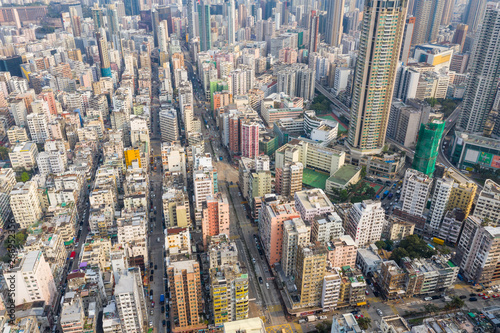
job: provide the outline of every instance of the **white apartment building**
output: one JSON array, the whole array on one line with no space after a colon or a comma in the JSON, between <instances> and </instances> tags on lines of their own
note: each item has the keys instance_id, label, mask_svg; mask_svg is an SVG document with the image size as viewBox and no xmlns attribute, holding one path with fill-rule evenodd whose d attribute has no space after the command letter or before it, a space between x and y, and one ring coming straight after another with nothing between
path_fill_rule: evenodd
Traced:
<instances>
[{"instance_id":1,"label":"white apartment building","mask_svg":"<svg viewBox=\"0 0 500 333\"><path fill-rule=\"evenodd\" d=\"M1 169L0 170L0 191L8 194L13 189L17 182L15 177L15 173L12 168L3 168Z\"/></svg>"},{"instance_id":2,"label":"white apartment building","mask_svg":"<svg viewBox=\"0 0 500 333\"><path fill-rule=\"evenodd\" d=\"M38 154L37 159L37 163L40 174L57 174L65 172L67 168L67 159L65 158L65 154L58 151L43 151Z\"/></svg>"},{"instance_id":3,"label":"white apartment building","mask_svg":"<svg viewBox=\"0 0 500 333\"><path fill-rule=\"evenodd\" d=\"M25 102L21 99L15 99L9 101L9 110L10 112L13 116L16 126L21 127L27 127L27 116L28 116Z\"/></svg>"},{"instance_id":4,"label":"white apartment building","mask_svg":"<svg viewBox=\"0 0 500 333\"><path fill-rule=\"evenodd\" d=\"M37 301L44 301L49 305L53 305L57 292L50 266L45 260L42 251L29 251L16 261L13 267L3 272L5 281L13 281L15 284L15 293L14 300L15 306Z\"/></svg>"},{"instance_id":5,"label":"white apartment building","mask_svg":"<svg viewBox=\"0 0 500 333\"><path fill-rule=\"evenodd\" d=\"M145 302L143 294L142 283L140 276L136 271L124 271L116 273L118 277L116 282L114 294L117 308L123 332L132 333L141 333L145 331L144 323L147 322L147 315L145 312Z\"/></svg>"},{"instance_id":6,"label":"white apartment building","mask_svg":"<svg viewBox=\"0 0 500 333\"><path fill-rule=\"evenodd\" d=\"M287 276L292 276L296 269L297 251L299 247L308 245L310 241L310 227L305 224L302 218L295 218L283 222L283 234L282 257L281 262L283 270Z\"/></svg>"},{"instance_id":7,"label":"white apartment building","mask_svg":"<svg viewBox=\"0 0 500 333\"><path fill-rule=\"evenodd\" d=\"M74 292L68 292L65 296L72 296L68 302L64 302L62 306L60 323L63 333L72 333L83 332L83 328L85 323L85 314L82 302L80 297L76 296Z\"/></svg>"},{"instance_id":8,"label":"white apartment building","mask_svg":"<svg viewBox=\"0 0 500 333\"><path fill-rule=\"evenodd\" d=\"M329 241L333 239L336 239L345 234L344 233L343 222L339 215L335 211L325 217L318 217L313 220L311 224L311 240L313 243L317 242L324 243Z\"/></svg>"},{"instance_id":9,"label":"white apartment building","mask_svg":"<svg viewBox=\"0 0 500 333\"><path fill-rule=\"evenodd\" d=\"M145 215L139 216L136 215L128 217L122 217L117 219L117 230L118 242L128 249L129 256L134 257L142 256L144 258L144 262L148 262L148 245L147 222Z\"/></svg>"},{"instance_id":10,"label":"white apartment building","mask_svg":"<svg viewBox=\"0 0 500 333\"><path fill-rule=\"evenodd\" d=\"M340 274L334 269L326 272L323 281L321 301L321 307L325 310L329 311L335 309L338 303L339 298L340 294L341 280Z\"/></svg>"},{"instance_id":11,"label":"white apartment building","mask_svg":"<svg viewBox=\"0 0 500 333\"><path fill-rule=\"evenodd\" d=\"M381 206L380 201L364 200L363 202L354 204L350 210L346 223L346 233L352 237L357 247L365 247L381 239L382 230L385 222L385 211Z\"/></svg>"},{"instance_id":12,"label":"white apartment building","mask_svg":"<svg viewBox=\"0 0 500 333\"><path fill-rule=\"evenodd\" d=\"M178 117L176 109L166 109L159 112L160 125L161 137L162 142L166 142L177 141L179 137Z\"/></svg>"},{"instance_id":13,"label":"white apartment building","mask_svg":"<svg viewBox=\"0 0 500 333\"><path fill-rule=\"evenodd\" d=\"M500 279L497 267L500 260L500 228L496 227L485 227L481 225L482 220L474 216L469 216L465 221L457 248L456 254L453 260L460 268L466 280L477 284L490 285L496 285L500 284Z\"/></svg>"},{"instance_id":14,"label":"white apartment building","mask_svg":"<svg viewBox=\"0 0 500 333\"><path fill-rule=\"evenodd\" d=\"M33 169L36 165L36 159L38 155L38 149L35 142L30 141L24 142L16 144L11 150L9 154L9 158L13 169L20 169L24 168L28 170Z\"/></svg>"},{"instance_id":15,"label":"white apartment building","mask_svg":"<svg viewBox=\"0 0 500 333\"><path fill-rule=\"evenodd\" d=\"M477 201L474 212L474 216L476 216L482 219L489 219L490 225L495 226L500 226L500 185L496 183L489 178L485 183L485 184L477 199Z\"/></svg>"},{"instance_id":16,"label":"white apartment building","mask_svg":"<svg viewBox=\"0 0 500 333\"><path fill-rule=\"evenodd\" d=\"M401 208L403 212L422 217L427 204L427 200L431 190L433 181L430 177L414 169L407 169L402 187L401 196Z\"/></svg>"},{"instance_id":17,"label":"white apartment building","mask_svg":"<svg viewBox=\"0 0 500 333\"><path fill-rule=\"evenodd\" d=\"M447 177L445 178L437 178L432 198L430 210L426 227L427 227L429 232L432 234L436 233L440 225L446 211L446 207L453 187L454 183L453 179Z\"/></svg>"},{"instance_id":18,"label":"white apartment building","mask_svg":"<svg viewBox=\"0 0 500 333\"><path fill-rule=\"evenodd\" d=\"M202 170L197 170L193 172L193 181L195 200L195 217L196 223L201 222L202 218L202 207L204 202L206 202L207 196L215 194L214 193L213 172L206 169Z\"/></svg>"},{"instance_id":19,"label":"white apartment building","mask_svg":"<svg viewBox=\"0 0 500 333\"><path fill-rule=\"evenodd\" d=\"M37 143L44 143L46 139L50 139L50 134L49 130L48 125L47 115L42 113L36 114L38 113L32 113L27 116L27 121L28 127L30 134L32 140Z\"/></svg>"},{"instance_id":20,"label":"white apartment building","mask_svg":"<svg viewBox=\"0 0 500 333\"><path fill-rule=\"evenodd\" d=\"M173 172L171 173L181 172L185 179L187 174L186 171L186 155L185 148L178 143L168 142L163 142L161 145L161 153L163 169L164 172Z\"/></svg>"},{"instance_id":21,"label":"white apartment building","mask_svg":"<svg viewBox=\"0 0 500 333\"><path fill-rule=\"evenodd\" d=\"M42 218L43 214L38 195L38 188L36 182L32 181L28 181L24 183L19 182L12 190L10 194L10 205L15 221L19 224L21 229L25 229Z\"/></svg>"},{"instance_id":22,"label":"white apartment building","mask_svg":"<svg viewBox=\"0 0 500 333\"><path fill-rule=\"evenodd\" d=\"M312 222L316 216L328 214L334 212L334 206L328 198L322 189L317 188L308 190L296 192L294 196L295 198L295 203L296 207L304 221Z\"/></svg>"}]
</instances>

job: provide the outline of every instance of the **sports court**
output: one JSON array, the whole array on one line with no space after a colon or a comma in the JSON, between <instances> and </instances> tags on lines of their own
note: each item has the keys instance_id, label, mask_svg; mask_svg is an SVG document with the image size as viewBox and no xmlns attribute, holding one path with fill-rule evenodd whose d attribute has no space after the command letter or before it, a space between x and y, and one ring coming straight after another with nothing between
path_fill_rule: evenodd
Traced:
<instances>
[{"instance_id":1,"label":"sports court","mask_svg":"<svg viewBox=\"0 0 500 333\"><path fill-rule=\"evenodd\" d=\"M329 178L329 174L323 172L317 171L307 168L306 167L303 171L303 184L316 188L325 189L326 180Z\"/></svg>"}]
</instances>

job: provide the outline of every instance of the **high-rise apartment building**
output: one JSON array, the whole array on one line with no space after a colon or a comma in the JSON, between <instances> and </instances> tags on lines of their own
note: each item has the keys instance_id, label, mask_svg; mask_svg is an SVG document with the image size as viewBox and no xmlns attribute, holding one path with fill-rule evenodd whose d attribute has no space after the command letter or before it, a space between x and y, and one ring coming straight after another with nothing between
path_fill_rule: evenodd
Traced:
<instances>
[{"instance_id":1,"label":"high-rise apartment building","mask_svg":"<svg viewBox=\"0 0 500 333\"><path fill-rule=\"evenodd\" d=\"M434 120L430 123L426 124L421 124L420 127L412 168L425 174L431 178L434 172L440 144L445 125L445 121Z\"/></svg>"},{"instance_id":2,"label":"high-rise apartment building","mask_svg":"<svg viewBox=\"0 0 500 333\"><path fill-rule=\"evenodd\" d=\"M291 162L293 163L286 162L282 168L276 168L275 185L275 193L285 196L292 196L298 191L302 190L303 167L302 163L298 162Z\"/></svg>"},{"instance_id":3,"label":"high-rise apartment building","mask_svg":"<svg viewBox=\"0 0 500 333\"><path fill-rule=\"evenodd\" d=\"M439 26L441 22L445 0L419 0L416 2L415 15L415 28L412 40L412 45L422 44L428 42L435 42L438 34Z\"/></svg>"},{"instance_id":4,"label":"high-rise apartment building","mask_svg":"<svg viewBox=\"0 0 500 333\"><path fill-rule=\"evenodd\" d=\"M317 217L312 221L311 226L311 242L315 243L316 242L324 243L329 241L333 239L336 239L344 235L343 221L340 217L336 212L332 212L332 213L325 217Z\"/></svg>"},{"instance_id":5,"label":"high-rise apartment building","mask_svg":"<svg viewBox=\"0 0 500 333\"><path fill-rule=\"evenodd\" d=\"M114 295L122 329L127 332L139 333L146 330L147 320L146 306L140 272L138 268L133 268L135 269L123 270L115 273L117 280L114 289Z\"/></svg>"},{"instance_id":6,"label":"high-rise apartment building","mask_svg":"<svg viewBox=\"0 0 500 333\"><path fill-rule=\"evenodd\" d=\"M183 260L170 263L167 267L167 277L169 282L171 299L171 312L175 318L178 318L178 322L173 327L181 330L190 330L191 327L195 327L200 324L200 320L199 313L201 312L203 299L202 298L199 263L194 260Z\"/></svg>"},{"instance_id":7,"label":"high-rise apartment building","mask_svg":"<svg viewBox=\"0 0 500 333\"><path fill-rule=\"evenodd\" d=\"M496 227L500 226L500 185L496 183L492 180L488 179L485 183L483 188L479 194L477 200L473 215L480 218L484 221L489 223L490 226Z\"/></svg>"},{"instance_id":8,"label":"high-rise apartment building","mask_svg":"<svg viewBox=\"0 0 500 333\"><path fill-rule=\"evenodd\" d=\"M474 216L469 216L465 221L457 248L456 254L453 260L460 268L464 275L466 281L476 284L480 284L486 287L490 285L498 284L500 280L500 267L498 264L500 261L500 228L496 227L482 226L483 221L479 218Z\"/></svg>"},{"instance_id":9,"label":"high-rise apartment building","mask_svg":"<svg viewBox=\"0 0 500 333\"><path fill-rule=\"evenodd\" d=\"M228 18L227 16L228 22L228 43L231 45L235 43L236 25L236 20L235 13L236 15L235 6L235 2L234 0L230 0L227 4Z\"/></svg>"},{"instance_id":10,"label":"high-rise apartment building","mask_svg":"<svg viewBox=\"0 0 500 333\"><path fill-rule=\"evenodd\" d=\"M403 39L401 49L399 60L405 65L408 63L414 31L416 18L414 17L407 17L406 20L404 31Z\"/></svg>"},{"instance_id":11,"label":"high-rise apartment building","mask_svg":"<svg viewBox=\"0 0 500 333\"><path fill-rule=\"evenodd\" d=\"M401 193L401 210L409 214L422 217L427 204L427 200L431 190L433 181L430 177L416 170L408 168L406 171Z\"/></svg>"},{"instance_id":12,"label":"high-rise apartment building","mask_svg":"<svg viewBox=\"0 0 500 333\"><path fill-rule=\"evenodd\" d=\"M206 51L210 50L212 46L211 35L211 21L210 4L206 0L202 0L197 4L198 8L199 29L200 45L200 51Z\"/></svg>"},{"instance_id":13,"label":"high-rise apartment building","mask_svg":"<svg viewBox=\"0 0 500 333\"><path fill-rule=\"evenodd\" d=\"M319 30L320 18L318 14L317 14L315 10L314 9L311 13L309 24L309 54L313 52L317 52L317 48L319 43Z\"/></svg>"},{"instance_id":14,"label":"high-rise apartment building","mask_svg":"<svg viewBox=\"0 0 500 333\"><path fill-rule=\"evenodd\" d=\"M38 149L36 143L32 141L18 143L12 147L11 152L9 152L9 157L13 169L19 169L24 168L30 170L36 166L36 159L38 155Z\"/></svg>"},{"instance_id":15,"label":"high-rise apartment building","mask_svg":"<svg viewBox=\"0 0 500 333\"><path fill-rule=\"evenodd\" d=\"M6 281L14 281L14 288L10 287L16 292L12 295L15 306L38 301L44 301L48 305L54 305L57 292L52 272L49 264L45 259L42 251L31 251L21 254L19 258L3 271L3 276Z\"/></svg>"},{"instance_id":16,"label":"high-rise apartment building","mask_svg":"<svg viewBox=\"0 0 500 333\"><path fill-rule=\"evenodd\" d=\"M452 43L460 45L460 51L461 53L464 46L465 41L468 30L468 26L465 24L459 24L456 28L452 39Z\"/></svg>"},{"instance_id":17,"label":"high-rise apartment building","mask_svg":"<svg viewBox=\"0 0 500 333\"><path fill-rule=\"evenodd\" d=\"M497 84L500 78L500 33L500 3L489 3L484 14L484 18L482 22L481 29L476 36L467 79L466 84L467 87L461 109L460 117L457 125L464 130L470 132L483 132L488 117L493 105L497 91ZM483 0L472 0L469 10L469 19L474 4L487 2ZM468 23L469 29L474 30L471 24Z\"/></svg>"},{"instance_id":18,"label":"high-rise apartment building","mask_svg":"<svg viewBox=\"0 0 500 333\"><path fill-rule=\"evenodd\" d=\"M317 188L313 189L296 192L294 196L296 209L300 212L301 216L304 221L312 222L318 216L322 216L334 213L334 207L329 199L322 189Z\"/></svg>"},{"instance_id":19,"label":"high-rise apartment building","mask_svg":"<svg viewBox=\"0 0 500 333\"><path fill-rule=\"evenodd\" d=\"M245 120L241 122L241 157L254 158L259 155L259 125L257 122L249 120Z\"/></svg>"},{"instance_id":20,"label":"high-rise apartment building","mask_svg":"<svg viewBox=\"0 0 500 333\"><path fill-rule=\"evenodd\" d=\"M427 231L432 234L436 234L438 231L442 220L446 212L447 205L448 201L454 182L451 178L437 178L435 181L434 191L432 197L431 203L430 210L427 221Z\"/></svg>"},{"instance_id":21,"label":"high-rise apartment building","mask_svg":"<svg viewBox=\"0 0 500 333\"><path fill-rule=\"evenodd\" d=\"M229 206L227 198L224 194L220 193L207 196L205 204L206 205L203 209L202 231L204 247L207 248L209 242L209 238L221 234L225 234L229 236Z\"/></svg>"},{"instance_id":22,"label":"high-rise apartment building","mask_svg":"<svg viewBox=\"0 0 500 333\"><path fill-rule=\"evenodd\" d=\"M333 46L339 47L342 35L343 28L344 6L344 0L332 0L326 2L327 6L326 27L326 34L325 38L326 42Z\"/></svg>"},{"instance_id":23,"label":"high-rise apartment building","mask_svg":"<svg viewBox=\"0 0 500 333\"><path fill-rule=\"evenodd\" d=\"M346 223L346 233L351 236L354 241L356 246L361 247L367 246L381 239L382 230L385 222L385 210L381 207L381 203L379 201L365 200L363 202L354 204L350 210Z\"/></svg>"},{"instance_id":24,"label":"high-rise apartment building","mask_svg":"<svg viewBox=\"0 0 500 333\"><path fill-rule=\"evenodd\" d=\"M465 13L465 22L468 26L470 31L473 33L477 32L481 25L482 20L484 16L487 0L471 0L468 5L467 9Z\"/></svg>"},{"instance_id":25,"label":"high-rise apartment building","mask_svg":"<svg viewBox=\"0 0 500 333\"><path fill-rule=\"evenodd\" d=\"M178 115L176 109L169 109L167 110L161 110L159 113L160 125L160 129L162 142L166 142L177 141L179 138Z\"/></svg>"},{"instance_id":26,"label":"high-rise apartment building","mask_svg":"<svg viewBox=\"0 0 500 333\"><path fill-rule=\"evenodd\" d=\"M295 208L293 202L282 202L278 199L274 200L264 201L259 213L259 231L264 252L269 264L272 265L280 261L282 257L283 233L283 225L285 221L295 218L300 218L300 215Z\"/></svg>"},{"instance_id":27,"label":"high-rise apartment building","mask_svg":"<svg viewBox=\"0 0 500 333\"><path fill-rule=\"evenodd\" d=\"M233 264L226 264L220 267L210 269L210 276L212 308L213 312L215 325L219 325L224 323L248 318L248 274L244 273L237 262Z\"/></svg>"},{"instance_id":28,"label":"high-rise apartment building","mask_svg":"<svg viewBox=\"0 0 500 333\"><path fill-rule=\"evenodd\" d=\"M379 0L366 3L364 9L358 57L354 76L350 124L347 142L352 152L363 154L376 153L380 152L385 143L385 135L390 111L397 65L399 57L406 15L406 1L396 1Z\"/></svg>"},{"instance_id":29,"label":"high-rise apartment building","mask_svg":"<svg viewBox=\"0 0 500 333\"><path fill-rule=\"evenodd\" d=\"M292 276L296 269L297 255L297 251L300 246L307 246L310 242L310 226L306 225L301 218L294 218L283 223L283 239L282 252L281 265L286 276Z\"/></svg>"},{"instance_id":30,"label":"high-rise apartment building","mask_svg":"<svg viewBox=\"0 0 500 333\"><path fill-rule=\"evenodd\" d=\"M105 34L101 34L100 30L99 32L96 32L96 37L99 55L100 62L101 76L104 77L111 77L111 69L108 48L108 43Z\"/></svg>"},{"instance_id":31,"label":"high-rise apartment building","mask_svg":"<svg viewBox=\"0 0 500 333\"><path fill-rule=\"evenodd\" d=\"M298 293L300 298L300 307L307 308L320 306L322 297L323 287L323 280L325 275L327 264L327 250L325 245L317 243L299 247L297 251L297 267L294 275Z\"/></svg>"},{"instance_id":32,"label":"high-rise apartment building","mask_svg":"<svg viewBox=\"0 0 500 333\"><path fill-rule=\"evenodd\" d=\"M17 183L12 190L10 194L10 206L16 223L18 223L21 229L25 229L41 219L43 215L42 209L38 195L38 187L36 182L32 181L28 181L24 183Z\"/></svg>"}]
</instances>

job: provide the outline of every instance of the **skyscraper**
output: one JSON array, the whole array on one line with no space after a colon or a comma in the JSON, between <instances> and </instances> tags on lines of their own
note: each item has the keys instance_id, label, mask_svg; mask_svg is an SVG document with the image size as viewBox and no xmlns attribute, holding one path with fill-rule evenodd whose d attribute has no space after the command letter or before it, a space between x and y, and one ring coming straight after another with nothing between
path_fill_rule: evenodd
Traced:
<instances>
[{"instance_id":1,"label":"skyscraper","mask_svg":"<svg viewBox=\"0 0 500 333\"><path fill-rule=\"evenodd\" d=\"M317 52L317 48L319 41L319 15L315 12L317 11L311 11L311 13L309 25L309 53L316 52Z\"/></svg>"},{"instance_id":2,"label":"skyscraper","mask_svg":"<svg viewBox=\"0 0 500 333\"><path fill-rule=\"evenodd\" d=\"M159 51L167 53L168 51L168 21L164 20L159 23L158 29L158 33Z\"/></svg>"},{"instance_id":3,"label":"skyscraper","mask_svg":"<svg viewBox=\"0 0 500 333\"><path fill-rule=\"evenodd\" d=\"M187 7L188 27L188 39L190 40L196 37L195 16L195 0L188 0L187 3Z\"/></svg>"},{"instance_id":4,"label":"skyscraper","mask_svg":"<svg viewBox=\"0 0 500 333\"><path fill-rule=\"evenodd\" d=\"M428 42L434 42L437 37L438 31L442 16L445 0L418 0L416 4L415 13L416 19L412 42L412 45L416 45Z\"/></svg>"},{"instance_id":5,"label":"skyscraper","mask_svg":"<svg viewBox=\"0 0 500 333\"><path fill-rule=\"evenodd\" d=\"M326 5L327 9L326 30L326 41L333 46L339 46L341 39L343 27L343 20L344 0L328 0Z\"/></svg>"},{"instance_id":6,"label":"skyscraper","mask_svg":"<svg viewBox=\"0 0 500 333\"><path fill-rule=\"evenodd\" d=\"M421 172L428 176L432 176L434 172L437 157L439 153L439 145L444 130L445 124L443 121L435 120L430 123L421 125L418 136L414 159L412 167L416 170Z\"/></svg>"},{"instance_id":7,"label":"skyscraper","mask_svg":"<svg viewBox=\"0 0 500 333\"><path fill-rule=\"evenodd\" d=\"M407 0L397 1L378 0L371 2L367 2L364 9L359 50L354 78L352 100L350 125L347 143L351 150L363 154L376 153L381 151L385 141L385 135L390 111L397 65L401 46L406 13Z\"/></svg>"},{"instance_id":8,"label":"skyscraper","mask_svg":"<svg viewBox=\"0 0 500 333\"><path fill-rule=\"evenodd\" d=\"M471 0L465 14L465 22L468 26L470 31L474 33L479 29L479 25L483 16L486 6L487 0Z\"/></svg>"},{"instance_id":9,"label":"skyscraper","mask_svg":"<svg viewBox=\"0 0 500 333\"><path fill-rule=\"evenodd\" d=\"M400 57L399 59L403 64L407 64L411 48L412 39L414 31L415 23L416 20L415 17L407 17L405 26L404 31L402 44L400 53Z\"/></svg>"},{"instance_id":10,"label":"skyscraper","mask_svg":"<svg viewBox=\"0 0 500 333\"><path fill-rule=\"evenodd\" d=\"M94 28L96 32L99 28L104 28L103 11L101 7L100 9L98 3L95 3L94 6L91 11L94 24Z\"/></svg>"},{"instance_id":11,"label":"skyscraper","mask_svg":"<svg viewBox=\"0 0 500 333\"><path fill-rule=\"evenodd\" d=\"M211 21L210 5L203 0L198 3L199 32L200 34L200 51L206 51L210 50L212 45L211 42Z\"/></svg>"},{"instance_id":12,"label":"skyscraper","mask_svg":"<svg viewBox=\"0 0 500 333\"><path fill-rule=\"evenodd\" d=\"M236 30L235 15L235 4L234 0L230 0L227 4L228 16L228 43L231 45L235 43L235 34Z\"/></svg>"},{"instance_id":13,"label":"skyscraper","mask_svg":"<svg viewBox=\"0 0 500 333\"><path fill-rule=\"evenodd\" d=\"M498 32L500 28L500 3L490 3L486 9L481 30L478 32L473 53L471 57L469 75L467 79L467 89L465 93L464 100L458 125L466 131L473 132L482 132L485 126L488 117L493 105L497 91L497 87L500 76L500 35ZM473 28L470 24L468 28Z\"/></svg>"},{"instance_id":14,"label":"skyscraper","mask_svg":"<svg viewBox=\"0 0 500 333\"><path fill-rule=\"evenodd\" d=\"M259 155L259 124L256 122L250 120L246 120L241 123L241 152L242 157L254 158Z\"/></svg>"},{"instance_id":15,"label":"skyscraper","mask_svg":"<svg viewBox=\"0 0 500 333\"><path fill-rule=\"evenodd\" d=\"M125 8L125 12L126 16L130 16L139 15L140 11L140 0L127 0L125 1L124 2Z\"/></svg>"},{"instance_id":16,"label":"skyscraper","mask_svg":"<svg viewBox=\"0 0 500 333\"><path fill-rule=\"evenodd\" d=\"M460 46L460 52L462 51L465 41L468 30L468 26L465 24L459 24L456 28L455 32L453 36L452 43L455 44L459 44Z\"/></svg>"},{"instance_id":17,"label":"skyscraper","mask_svg":"<svg viewBox=\"0 0 500 333\"><path fill-rule=\"evenodd\" d=\"M100 30L99 32L96 32L96 37L100 60L101 76L106 77L111 77L110 59L109 58L108 46L106 36L101 34Z\"/></svg>"}]
</instances>

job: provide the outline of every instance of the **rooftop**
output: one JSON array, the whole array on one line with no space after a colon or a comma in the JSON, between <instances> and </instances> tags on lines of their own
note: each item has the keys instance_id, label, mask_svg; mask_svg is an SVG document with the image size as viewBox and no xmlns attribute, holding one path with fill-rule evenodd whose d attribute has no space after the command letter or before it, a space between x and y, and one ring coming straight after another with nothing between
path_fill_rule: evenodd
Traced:
<instances>
[{"instance_id":1,"label":"rooftop","mask_svg":"<svg viewBox=\"0 0 500 333\"><path fill-rule=\"evenodd\" d=\"M333 175L329 177L327 181L344 186L345 185L361 170L360 167L348 164L344 164L343 166L336 171Z\"/></svg>"}]
</instances>

